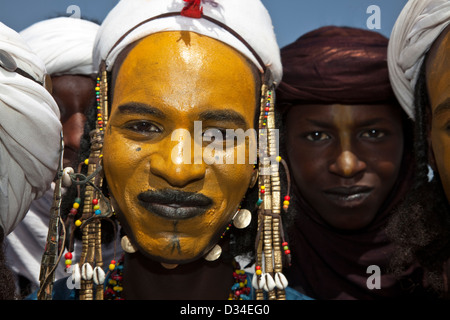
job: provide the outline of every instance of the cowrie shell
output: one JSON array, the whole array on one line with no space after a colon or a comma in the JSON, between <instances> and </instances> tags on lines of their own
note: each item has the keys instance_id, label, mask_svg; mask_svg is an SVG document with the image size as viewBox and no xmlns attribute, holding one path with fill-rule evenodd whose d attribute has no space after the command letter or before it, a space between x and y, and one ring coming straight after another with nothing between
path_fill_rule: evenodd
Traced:
<instances>
[{"instance_id":1,"label":"cowrie shell","mask_svg":"<svg viewBox=\"0 0 450 320\"><path fill-rule=\"evenodd\" d=\"M93 269L90 263L84 263L81 270L81 275L83 280L87 280L88 281L93 279Z\"/></svg>"},{"instance_id":2,"label":"cowrie shell","mask_svg":"<svg viewBox=\"0 0 450 320\"><path fill-rule=\"evenodd\" d=\"M264 275L266 282L265 280L264 290L268 292L273 290L274 289L276 285L275 282L272 277L269 273L265 273Z\"/></svg>"},{"instance_id":3,"label":"cowrie shell","mask_svg":"<svg viewBox=\"0 0 450 320\"><path fill-rule=\"evenodd\" d=\"M72 180L70 176L70 175L74 173L74 169L70 167L63 168L62 181L63 186L68 187L70 187L72 184Z\"/></svg>"},{"instance_id":4,"label":"cowrie shell","mask_svg":"<svg viewBox=\"0 0 450 320\"><path fill-rule=\"evenodd\" d=\"M258 289L263 289L263 288L265 284L265 279L262 274L261 276L253 275L252 284L253 288Z\"/></svg>"},{"instance_id":5,"label":"cowrie shell","mask_svg":"<svg viewBox=\"0 0 450 320\"><path fill-rule=\"evenodd\" d=\"M96 285L100 285L104 283L105 277L105 273L102 268L101 268L97 266L97 267L94 268L93 277L94 282Z\"/></svg>"},{"instance_id":6,"label":"cowrie shell","mask_svg":"<svg viewBox=\"0 0 450 320\"><path fill-rule=\"evenodd\" d=\"M288 285L288 281L284 275L282 273L278 272L276 273L275 274L275 283L277 288L281 290L286 289Z\"/></svg>"}]
</instances>

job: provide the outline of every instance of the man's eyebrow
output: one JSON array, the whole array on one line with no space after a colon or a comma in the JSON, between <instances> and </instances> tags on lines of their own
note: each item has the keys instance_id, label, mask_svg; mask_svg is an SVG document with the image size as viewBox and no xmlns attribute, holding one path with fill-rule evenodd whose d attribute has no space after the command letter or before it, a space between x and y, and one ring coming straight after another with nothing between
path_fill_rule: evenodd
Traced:
<instances>
[{"instance_id":1,"label":"man's eyebrow","mask_svg":"<svg viewBox=\"0 0 450 320\"><path fill-rule=\"evenodd\" d=\"M450 110L450 98L447 98L446 100L439 104L433 112L433 116L435 116L439 115L439 114L444 112Z\"/></svg>"},{"instance_id":2,"label":"man's eyebrow","mask_svg":"<svg viewBox=\"0 0 450 320\"><path fill-rule=\"evenodd\" d=\"M241 115L237 112L233 110L209 110L207 111L201 112L199 116L199 120L203 121L214 120L212 121L225 122L231 122L235 124L240 128L248 128L248 124L243 116Z\"/></svg>"},{"instance_id":3,"label":"man's eyebrow","mask_svg":"<svg viewBox=\"0 0 450 320\"><path fill-rule=\"evenodd\" d=\"M130 103L123 104L118 107L118 111L123 114L132 114L151 115L163 119L166 117L164 113L160 110L152 106L143 103L135 102L128 102Z\"/></svg>"}]
</instances>

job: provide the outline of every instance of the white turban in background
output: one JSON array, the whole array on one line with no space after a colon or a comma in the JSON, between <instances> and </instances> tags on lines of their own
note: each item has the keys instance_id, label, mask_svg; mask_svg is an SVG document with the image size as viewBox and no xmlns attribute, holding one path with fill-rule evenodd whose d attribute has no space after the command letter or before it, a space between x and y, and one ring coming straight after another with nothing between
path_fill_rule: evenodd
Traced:
<instances>
[{"instance_id":1,"label":"white turban in background","mask_svg":"<svg viewBox=\"0 0 450 320\"><path fill-rule=\"evenodd\" d=\"M414 91L417 80L424 57L433 43L440 34L450 23L450 0L409 0L398 17L392 31L389 42L388 49L388 64L391 82L394 92L403 108L410 117L414 120Z\"/></svg>"},{"instance_id":2,"label":"white turban in background","mask_svg":"<svg viewBox=\"0 0 450 320\"><path fill-rule=\"evenodd\" d=\"M1 23L0 24L0 48L12 57L19 68L27 73L39 83L32 80L14 71L8 71L0 65L0 226L4 229L5 235L11 232L22 219L28 211L31 201L42 196L50 187L58 168L60 155L61 125L59 118L60 114L56 103L49 92L40 83L44 83L46 72L45 65L31 50L18 33Z\"/></svg>"},{"instance_id":3,"label":"white turban in background","mask_svg":"<svg viewBox=\"0 0 450 320\"><path fill-rule=\"evenodd\" d=\"M67 17L57 17L35 23L20 32L20 34L31 48L45 64L48 72L51 76L74 75L81 75L88 76L97 72L97 68L93 65L92 52L96 34L100 26L92 21ZM5 250L10 267L15 273L24 277L30 281L33 289L39 288L39 279L42 255L45 249L48 232L50 210L53 202L54 184L40 199L32 202L29 210L22 222L16 226L15 230L7 236ZM111 261L114 256L114 243L103 245L103 259ZM55 280L68 276L64 263L60 263L55 270ZM81 250L74 250L74 259L80 259ZM75 239L75 249L81 247L81 241Z\"/></svg>"},{"instance_id":4,"label":"white turban in background","mask_svg":"<svg viewBox=\"0 0 450 320\"><path fill-rule=\"evenodd\" d=\"M200 4L203 8L203 15L218 21L234 31L250 46L251 50L240 40L222 26L208 20L204 17L199 19L179 15L162 17L157 17L163 14L174 13L180 13L185 6L186 2L182 0L121 0L111 11L105 19L99 31L96 41L94 52L94 64L99 65L102 61L106 62L107 71L111 70L116 58L126 46L151 34L164 31L190 31L219 40L234 48L255 64L261 71L265 68L271 70L274 82L278 85L282 76L282 69L279 50L270 16L260 0L202 0ZM256 55L261 58L263 66L259 62Z\"/></svg>"},{"instance_id":5,"label":"white turban in background","mask_svg":"<svg viewBox=\"0 0 450 320\"><path fill-rule=\"evenodd\" d=\"M92 50L99 25L93 22L86 20L67 17L60 17L51 19L40 21L21 31L20 34L37 55L44 61L48 74L53 76L69 74L72 75L88 75L96 73L96 68L93 67L92 58Z\"/></svg>"}]
</instances>

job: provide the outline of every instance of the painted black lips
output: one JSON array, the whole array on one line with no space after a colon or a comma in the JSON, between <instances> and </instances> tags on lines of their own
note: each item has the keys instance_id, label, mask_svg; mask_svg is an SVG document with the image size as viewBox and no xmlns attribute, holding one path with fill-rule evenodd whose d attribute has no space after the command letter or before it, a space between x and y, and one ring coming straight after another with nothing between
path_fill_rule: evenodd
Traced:
<instances>
[{"instance_id":1,"label":"painted black lips","mask_svg":"<svg viewBox=\"0 0 450 320\"><path fill-rule=\"evenodd\" d=\"M204 213L211 207L213 203L212 199L202 194L169 189L164 189L162 190L151 190L140 193L137 197L140 205L150 212L164 218L174 220L189 219Z\"/></svg>"}]
</instances>

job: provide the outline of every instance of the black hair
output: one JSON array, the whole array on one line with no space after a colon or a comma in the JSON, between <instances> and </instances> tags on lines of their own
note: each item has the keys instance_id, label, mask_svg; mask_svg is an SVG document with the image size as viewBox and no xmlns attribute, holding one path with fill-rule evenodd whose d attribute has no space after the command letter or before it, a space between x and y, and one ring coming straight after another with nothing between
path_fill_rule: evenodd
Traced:
<instances>
[{"instance_id":1,"label":"black hair","mask_svg":"<svg viewBox=\"0 0 450 320\"><path fill-rule=\"evenodd\" d=\"M450 209L438 173L434 173L431 182L429 176L429 154L428 135L431 122L431 113L426 81L426 63L423 62L415 88L414 104L415 112L414 149L415 159L415 178L413 187L403 202L392 217L387 228L388 235L396 246L396 250L391 263L391 269L394 274L399 275L412 265L417 263L425 269L425 280L433 290L440 294L444 288L442 278L443 264L450 256Z\"/></svg>"}]
</instances>

